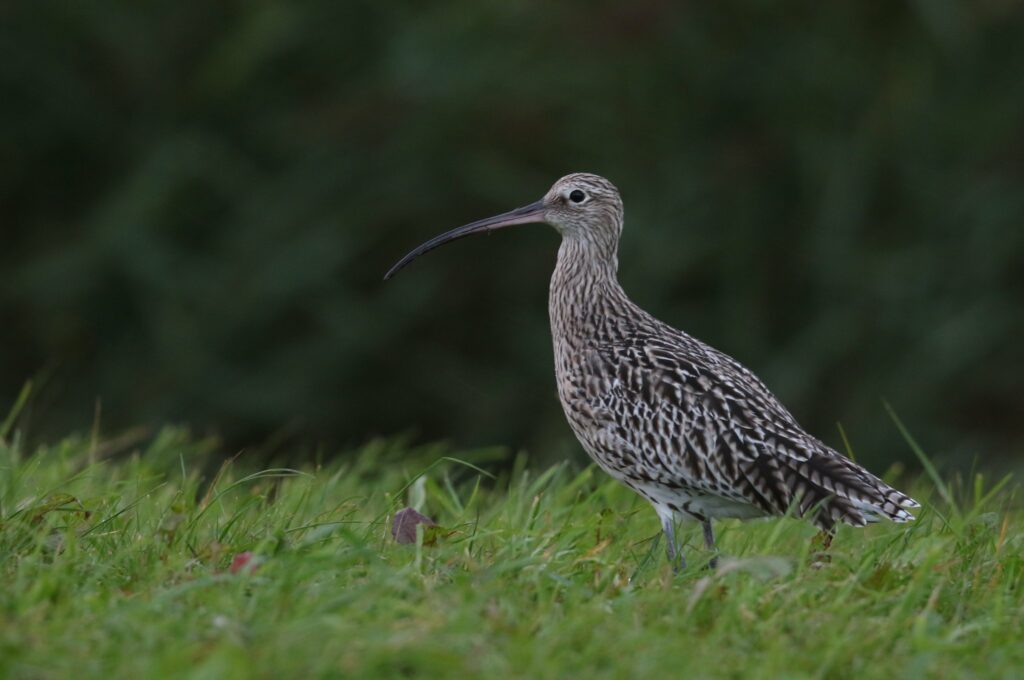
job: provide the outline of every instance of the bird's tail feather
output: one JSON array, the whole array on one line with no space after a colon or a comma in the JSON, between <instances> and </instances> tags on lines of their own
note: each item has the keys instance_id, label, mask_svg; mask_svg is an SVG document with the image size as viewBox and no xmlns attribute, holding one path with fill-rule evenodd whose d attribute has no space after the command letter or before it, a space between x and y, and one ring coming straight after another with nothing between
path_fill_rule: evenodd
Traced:
<instances>
[{"instance_id":1,"label":"bird's tail feather","mask_svg":"<svg viewBox=\"0 0 1024 680\"><path fill-rule=\"evenodd\" d=\"M915 517L906 509L920 507L919 503L881 480L843 456L834 453L830 455L815 455L803 461L795 460L787 463L786 485L793 491L793 500L800 515L812 515L814 522L824 530L830 531L838 521L857 526L885 519L898 523L913 521Z\"/></svg>"}]
</instances>

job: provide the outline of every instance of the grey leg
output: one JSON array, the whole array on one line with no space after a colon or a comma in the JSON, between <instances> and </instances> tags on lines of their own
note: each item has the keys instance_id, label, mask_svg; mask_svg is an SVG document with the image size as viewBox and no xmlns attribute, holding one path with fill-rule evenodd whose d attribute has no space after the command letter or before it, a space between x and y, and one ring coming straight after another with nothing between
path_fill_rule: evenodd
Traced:
<instances>
[{"instance_id":1,"label":"grey leg","mask_svg":"<svg viewBox=\"0 0 1024 680\"><path fill-rule=\"evenodd\" d=\"M668 560L672 566L674 572L678 573L684 570L686 566L686 561L685 556L676 541L674 519L671 515L664 515L661 517L663 530L667 543L666 548Z\"/></svg>"},{"instance_id":2,"label":"grey leg","mask_svg":"<svg viewBox=\"0 0 1024 680\"><path fill-rule=\"evenodd\" d=\"M712 523L710 518L703 521L703 532L705 548L712 551L716 550ZM718 560L717 554L710 559L708 564L709 568L713 569L717 568Z\"/></svg>"}]
</instances>

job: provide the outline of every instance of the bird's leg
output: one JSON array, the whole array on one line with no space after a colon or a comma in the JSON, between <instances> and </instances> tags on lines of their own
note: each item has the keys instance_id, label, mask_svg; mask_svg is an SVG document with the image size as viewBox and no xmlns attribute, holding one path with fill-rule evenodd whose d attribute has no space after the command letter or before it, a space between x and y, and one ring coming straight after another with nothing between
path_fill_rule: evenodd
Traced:
<instances>
[{"instance_id":1,"label":"bird's leg","mask_svg":"<svg viewBox=\"0 0 1024 680\"><path fill-rule=\"evenodd\" d=\"M811 555L811 564L818 567L831 562L831 556L829 550L836 531L835 526L823 529L812 539L812 548L816 546L821 550L815 550Z\"/></svg>"},{"instance_id":2,"label":"bird's leg","mask_svg":"<svg viewBox=\"0 0 1024 680\"><path fill-rule=\"evenodd\" d=\"M663 531L667 542L666 549L668 560L672 567L674 572L678 573L684 570L686 566L686 560L681 548L676 541L674 516L671 514L666 514L661 516Z\"/></svg>"},{"instance_id":3,"label":"bird's leg","mask_svg":"<svg viewBox=\"0 0 1024 680\"><path fill-rule=\"evenodd\" d=\"M711 519L709 518L704 520L703 525L704 547L710 551L716 551L714 533ZM708 566L711 569L716 569L718 564L718 557L716 553L709 561Z\"/></svg>"}]
</instances>

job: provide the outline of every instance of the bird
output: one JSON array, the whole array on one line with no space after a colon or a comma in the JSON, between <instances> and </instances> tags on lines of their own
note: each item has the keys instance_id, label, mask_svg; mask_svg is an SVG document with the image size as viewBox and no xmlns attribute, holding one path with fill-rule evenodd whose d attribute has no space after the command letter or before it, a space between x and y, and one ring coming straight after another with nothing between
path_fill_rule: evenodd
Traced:
<instances>
[{"instance_id":1,"label":"bird","mask_svg":"<svg viewBox=\"0 0 1024 680\"><path fill-rule=\"evenodd\" d=\"M396 262L384 277L386 281L420 255L459 238L521 224L547 223L562 236L549 289L549 311L558 396L569 426L590 458L603 470L651 503L665 535L667 556L675 571L686 569L686 560L675 530L684 523L701 523L705 547L713 556L707 566L716 567L717 555L712 520L792 515L809 520L823 532L826 549L840 522L859 527L884 518L900 524L915 519L909 510L921 505L807 432L758 377L734 358L655 318L628 298L618 280L618 248L624 221L624 207L618 189L603 176L577 172L558 179L540 201L450 230L421 244Z\"/></svg>"}]
</instances>

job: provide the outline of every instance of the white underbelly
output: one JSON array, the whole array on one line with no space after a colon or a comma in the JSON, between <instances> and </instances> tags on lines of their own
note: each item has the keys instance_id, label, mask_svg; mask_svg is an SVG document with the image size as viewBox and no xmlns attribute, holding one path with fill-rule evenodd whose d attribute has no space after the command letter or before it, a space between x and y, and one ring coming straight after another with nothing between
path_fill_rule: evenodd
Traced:
<instances>
[{"instance_id":1,"label":"white underbelly","mask_svg":"<svg viewBox=\"0 0 1024 680\"><path fill-rule=\"evenodd\" d=\"M744 501L730 498L712 493L708 493L690 489L678 489L659 485L632 481L628 483L650 500L661 515L663 511L670 511L683 518L690 516L701 516L709 518L736 518L743 519L763 517L765 513L760 509Z\"/></svg>"}]
</instances>

